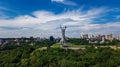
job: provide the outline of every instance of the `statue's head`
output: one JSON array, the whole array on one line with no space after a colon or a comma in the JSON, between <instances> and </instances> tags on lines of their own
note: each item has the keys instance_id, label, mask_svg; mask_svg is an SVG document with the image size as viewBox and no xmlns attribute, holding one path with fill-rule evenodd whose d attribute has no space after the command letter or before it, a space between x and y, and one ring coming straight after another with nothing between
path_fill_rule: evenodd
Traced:
<instances>
[{"instance_id":1,"label":"statue's head","mask_svg":"<svg viewBox=\"0 0 120 67\"><path fill-rule=\"evenodd\" d=\"M60 28L62 29L66 29L68 27L66 26L62 27L60 24Z\"/></svg>"}]
</instances>

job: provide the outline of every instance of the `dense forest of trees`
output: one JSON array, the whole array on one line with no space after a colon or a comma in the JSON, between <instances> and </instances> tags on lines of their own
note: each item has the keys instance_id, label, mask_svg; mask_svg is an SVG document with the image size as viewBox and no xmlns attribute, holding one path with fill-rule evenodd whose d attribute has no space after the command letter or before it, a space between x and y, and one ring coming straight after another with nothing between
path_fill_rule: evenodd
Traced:
<instances>
[{"instance_id":1,"label":"dense forest of trees","mask_svg":"<svg viewBox=\"0 0 120 67\"><path fill-rule=\"evenodd\" d=\"M0 46L0 67L120 67L120 49L114 50L110 48L99 48L101 47L95 48L91 45L92 46L87 46L86 49L80 50L65 50L61 48L53 48L49 46L54 45L52 44L57 43L56 42L53 36L50 36L50 38L42 41L43 42L37 42L33 45L31 45L28 43L22 43L21 45L9 44L4 46ZM81 39L72 39L73 38L66 40L70 43L78 45L90 45L87 40ZM111 42L105 43L106 45L110 43L112 46L112 44L116 44L120 43L120 42L116 40ZM47 47L47 49L40 49L43 47Z\"/></svg>"},{"instance_id":2,"label":"dense forest of trees","mask_svg":"<svg viewBox=\"0 0 120 67\"><path fill-rule=\"evenodd\" d=\"M23 46L18 47L8 50L1 50L0 53L0 67L120 67L120 50L115 50L108 48L101 48L95 49L95 48L91 46L92 47L86 47L86 49L84 50L66 50L58 48L51 48L44 50L38 50L38 48L34 48L34 46L29 45L25 45Z\"/></svg>"},{"instance_id":3,"label":"dense forest of trees","mask_svg":"<svg viewBox=\"0 0 120 67\"><path fill-rule=\"evenodd\" d=\"M66 41L68 42L76 45L89 45L89 41L85 39L77 38L70 38Z\"/></svg>"},{"instance_id":4,"label":"dense forest of trees","mask_svg":"<svg viewBox=\"0 0 120 67\"><path fill-rule=\"evenodd\" d=\"M111 41L107 40L107 41L101 44L100 43L98 44L95 45L118 45L119 47L120 43L120 40L115 40Z\"/></svg>"}]
</instances>

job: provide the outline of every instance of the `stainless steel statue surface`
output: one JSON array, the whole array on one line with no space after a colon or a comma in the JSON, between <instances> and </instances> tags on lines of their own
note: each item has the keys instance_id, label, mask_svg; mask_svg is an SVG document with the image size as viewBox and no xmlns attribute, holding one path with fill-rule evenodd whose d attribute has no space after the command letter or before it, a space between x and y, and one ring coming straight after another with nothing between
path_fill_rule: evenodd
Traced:
<instances>
[{"instance_id":1,"label":"stainless steel statue surface","mask_svg":"<svg viewBox=\"0 0 120 67\"><path fill-rule=\"evenodd\" d=\"M61 31L62 35L61 42L63 45L63 46L67 46L67 45L66 42L67 44L65 33L65 31L67 27L65 25L64 27L60 26Z\"/></svg>"}]
</instances>

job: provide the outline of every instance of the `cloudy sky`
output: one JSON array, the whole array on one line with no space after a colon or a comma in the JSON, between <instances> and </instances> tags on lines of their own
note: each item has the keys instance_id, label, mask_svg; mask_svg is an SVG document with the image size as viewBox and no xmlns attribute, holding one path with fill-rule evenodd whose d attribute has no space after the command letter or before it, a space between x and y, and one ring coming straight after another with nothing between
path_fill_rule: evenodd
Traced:
<instances>
[{"instance_id":1,"label":"cloudy sky","mask_svg":"<svg viewBox=\"0 0 120 67\"><path fill-rule=\"evenodd\" d=\"M65 26L67 26L66 35L66 36L71 37L80 37L81 34L87 34L85 33L92 34L111 34L111 33L117 36L119 35L120 37L120 0L0 0L0 38L7 37L28 37L32 36L37 37L48 37L51 35L55 36L56 37L61 37L60 30L60 25Z\"/></svg>"}]
</instances>

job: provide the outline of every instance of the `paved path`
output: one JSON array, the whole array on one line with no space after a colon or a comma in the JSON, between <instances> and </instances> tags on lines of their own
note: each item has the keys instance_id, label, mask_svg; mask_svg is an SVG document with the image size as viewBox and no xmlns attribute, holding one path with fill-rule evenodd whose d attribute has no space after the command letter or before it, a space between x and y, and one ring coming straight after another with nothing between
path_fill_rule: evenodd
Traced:
<instances>
[{"instance_id":1,"label":"paved path","mask_svg":"<svg viewBox=\"0 0 120 67\"><path fill-rule=\"evenodd\" d=\"M70 49L75 50L84 49L86 48L82 47L81 48L79 47L80 48L75 47L71 47L69 46L65 47L61 46L62 49Z\"/></svg>"}]
</instances>

